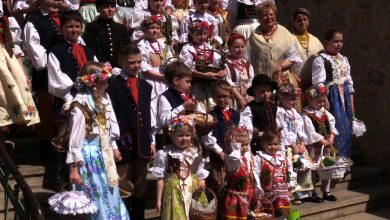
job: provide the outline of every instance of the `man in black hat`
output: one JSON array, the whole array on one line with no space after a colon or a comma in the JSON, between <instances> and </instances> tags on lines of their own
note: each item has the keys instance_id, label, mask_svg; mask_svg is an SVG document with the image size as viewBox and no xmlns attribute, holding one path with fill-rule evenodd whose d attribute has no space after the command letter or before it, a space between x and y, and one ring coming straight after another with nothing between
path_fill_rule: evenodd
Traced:
<instances>
[{"instance_id":1,"label":"man in black hat","mask_svg":"<svg viewBox=\"0 0 390 220\"><path fill-rule=\"evenodd\" d=\"M91 47L94 51L97 58L100 62L109 62L114 67L119 67L118 62L117 52L119 48L124 46L128 42L130 41L130 36L127 30L125 25L117 23L113 20L113 18L116 12L116 0L96 0L96 8L99 13L98 19L88 24L85 29L84 38L86 42L87 46Z\"/></svg>"},{"instance_id":2,"label":"man in black hat","mask_svg":"<svg viewBox=\"0 0 390 220\"><path fill-rule=\"evenodd\" d=\"M271 129L276 130L276 119L275 121L277 107L275 98L272 93L277 89L278 85L277 82L271 80L266 74L260 74L255 76L252 82L252 86L247 90L247 94L254 97L254 100L248 103L246 107L241 114L242 119L242 123L247 127L249 131L252 131L252 142L254 146L252 146L252 151L257 151L256 145L258 137L262 135L259 134L267 129Z\"/></svg>"}]
</instances>

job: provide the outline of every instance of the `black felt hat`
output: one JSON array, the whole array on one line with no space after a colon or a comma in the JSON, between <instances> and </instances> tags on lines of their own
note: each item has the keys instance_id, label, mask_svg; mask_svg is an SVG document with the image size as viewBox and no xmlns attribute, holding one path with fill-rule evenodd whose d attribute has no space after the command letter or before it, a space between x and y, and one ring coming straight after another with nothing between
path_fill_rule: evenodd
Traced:
<instances>
[{"instance_id":1,"label":"black felt hat","mask_svg":"<svg viewBox=\"0 0 390 220\"><path fill-rule=\"evenodd\" d=\"M96 0L95 5L96 3L96 8L98 8L105 5L116 5L116 0Z\"/></svg>"},{"instance_id":2,"label":"black felt hat","mask_svg":"<svg viewBox=\"0 0 390 220\"><path fill-rule=\"evenodd\" d=\"M272 80L271 80L269 76L264 74L258 74L260 75L256 75L252 81L252 85L251 87L247 89L247 94L251 96L254 96L254 88L258 86L269 85L271 86L271 89L272 91L277 89L278 85L278 83Z\"/></svg>"}]
</instances>

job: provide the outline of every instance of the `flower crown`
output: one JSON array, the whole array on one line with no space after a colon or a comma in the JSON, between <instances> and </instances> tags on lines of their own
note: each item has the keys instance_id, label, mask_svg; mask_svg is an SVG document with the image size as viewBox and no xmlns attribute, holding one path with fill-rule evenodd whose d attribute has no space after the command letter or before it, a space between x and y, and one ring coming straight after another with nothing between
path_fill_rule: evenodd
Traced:
<instances>
[{"instance_id":1,"label":"flower crown","mask_svg":"<svg viewBox=\"0 0 390 220\"><path fill-rule=\"evenodd\" d=\"M322 94L326 94L325 95L328 93L328 89L327 88L323 83L320 83L311 87L307 90L306 89L306 94L308 97L315 98Z\"/></svg>"},{"instance_id":2,"label":"flower crown","mask_svg":"<svg viewBox=\"0 0 390 220\"><path fill-rule=\"evenodd\" d=\"M155 23L160 24L162 21L160 17L160 16L153 15L151 16L146 16L142 22L141 25L143 27L147 27L152 24Z\"/></svg>"},{"instance_id":3,"label":"flower crown","mask_svg":"<svg viewBox=\"0 0 390 220\"><path fill-rule=\"evenodd\" d=\"M285 95L297 96L301 96L301 89L297 87L296 88L293 84L289 83L285 83L287 84L282 84L279 88L278 90L278 94Z\"/></svg>"},{"instance_id":4,"label":"flower crown","mask_svg":"<svg viewBox=\"0 0 390 220\"><path fill-rule=\"evenodd\" d=\"M196 20L194 21L190 20L189 27L190 30L204 30L204 29L208 30L209 28L209 26L207 22L206 21Z\"/></svg>"},{"instance_id":5,"label":"flower crown","mask_svg":"<svg viewBox=\"0 0 390 220\"><path fill-rule=\"evenodd\" d=\"M168 130L173 132L178 128L184 127L187 126L191 127L193 130L194 133L195 131L195 123L192 119L185 115L181 115L173 118L172 119L168 127Z\"/></svg>"},{"instance_id":6,"label":"flower crown","mask_svg":"<svg viewBox=\"0 0 390 220\"><path fill-rule=\"evenodd\" d=\"M111 69L112 71L112 67L109 62L105 63L103 68L101 69L103 70L98 70L94 73L89 73L80 77L77 78L77 82L78 81L85 85L89 87L96 86L96 83L99 82L108 80L112 75Z\"/></svg>"}]
</instances>

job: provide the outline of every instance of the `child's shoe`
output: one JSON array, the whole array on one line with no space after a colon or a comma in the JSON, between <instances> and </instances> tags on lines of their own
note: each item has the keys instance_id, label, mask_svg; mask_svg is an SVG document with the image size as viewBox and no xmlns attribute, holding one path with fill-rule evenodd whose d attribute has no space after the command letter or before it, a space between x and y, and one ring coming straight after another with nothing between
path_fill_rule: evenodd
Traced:
<instances>
[{"instance_id":1,"label":"child's shoe","mask_svg":"<svg viewBox=\"0 0 390 220\"><path fill-rule=\"evenodd\" d=\"M315 195L313 195L310 197L304 199L305 203L306 201L310 202L317 203L322 203L324 199L320 197L318 197L318 196L314 194Z\"/></svg>"},{"instance_id":2,"label":"child's shoe","mask_svg":"<svg viewBox=\"0 0 390 220\"><path fill-rule=\"evenodd\" d=\"M325 192L327 193L323 193L323 198L324 200L333 201L337 201L337 197L333 195L329 192Z\"/></svg>"}]
</instances>

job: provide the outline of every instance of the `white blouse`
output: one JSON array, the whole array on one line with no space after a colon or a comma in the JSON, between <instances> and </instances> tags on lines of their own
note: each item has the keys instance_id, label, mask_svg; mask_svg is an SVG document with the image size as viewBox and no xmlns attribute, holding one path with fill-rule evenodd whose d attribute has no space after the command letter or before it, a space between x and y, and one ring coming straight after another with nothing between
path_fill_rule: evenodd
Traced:
<instances>
[{"instance_id":1,"label":"white blouse","mask_svg":"<svg viewBox=\"0 0 390 220\"><path fill-rule=\"evenodd\" d=\"M158 151L154 161L154 166L149 169L156 178L163 178L166 176L168 167L168 156L171 156L172 158L179 159L181 163L185 161L191 164L191 174L197 174L199 179L206 179L210 172L204 169L204 161L202 156L198 154L198 149L194 148L186 149L180 149L169 145Z\"/></svg>"},{"instance_id":2,"label":"white blouse","mask_svg":"<svg viewBox=\"0 0 390 220\"><path fill-rule=\"evenodd\" d=\"M331 132L336 135L338 135L338 131L335 127L336 122L334 116L328 111L323 107L319 110L314 109L309 106L308 106L303 109L302 116L304 124L304 130L307 137L305 144L308 145L316 143L324 139L324 136L316 132L315 128L312 121L308 115L307 114L307 113L312 114L314 113L318 118L321 118L323 114L326 114L329 121Z\"/></svg>"},{"instance_id":3,"label":"white blouse","mask_svg":"<svg viewBox=\"0 0 390 220\"><path fill-rule=\"evenodd\" d=\"M214 26L213 35L213 37L219 37L218 34L218 23L214 16L208 13L202 13L190 11L188 15L186 15L182 22L180 26L180 31L181 35L180 38L180 42L188 42L189 27L190 25L191 20L194 21L198 20L205 21L207 22L209 26L212 25Z\"/></svg>"},{"instance_id":4,"label":"white blouse","mask_svg":"<svg viewBox=\"0 0 390 220\"><path fill-rule=\"evenodd\" d=\"M13 54L16 56L21 55L19 56L23 56L24 54L21 48L22 42L23 44L22 36L22 32L20 27L18 23L14 17L8 17L9 24L9 28L10 32L14 45L13 50ZM2 16L1 13L0 16Z\"/></svg>"},{"instance_id":5,"label":"white blouse","mask_svg":"<svg viewBox=\"0 0 390 220\"><path fill-rule=\"evenodd\" d=\"M173 56L172 55L172 54L169 47L168 48L166 44L161 43L158 41L150 43L147 39L142 39L138 44L138 48L140 49L142 57L141 69L139 70L142 72L146 72L157 68L160 73L163 73L163 69L159 67L154 67L151 65L150 54L156 54L156 51L153 50L154 47L157 52L160 52L162 53L163 60L161 60L161 64L164 64L166 60ZM160 50L162 51L157 51Z\"/></svg>"},{"instance_id":6,"label":"white blouse","mask_svg":"<svg viewBox=\"0 0 390 220\"><path fill-rule=\"evenodd\" d=\"M180 53L179 57L182 61L183 59L184 64L190 68L190 69L195 70L196 64L196 63L192 54L190 53L192 53L196 54L197 52L192 43L187 43L189 44L184 45ZM219 67L221 60L221 56L219 53L215 52L214 51L213 58L213 64L212 64L209 66ZM213 50L212 46L207 43L204 43L206 51L207 50ZM200 47L203 49L203 46Z\"/></svg>"},{"instance_id":7,"label":"white blouse","mask_svg":"<svg viewBox=\"0 0 390 220\"><path fill-rule=\"evenodd\" d=\"M304 129L303 120L300 114L293 108L286 110L286 109L282 107L278 107L277 109L276 118L277 127L282 128L281 135L281 150L283 150L284 151L286 146L297 143L298 143L302 138L304 142L307 138L306 133L305 135Z\"/></svg>"},{"instance_id":8,"label":"white blouse","mask_svg":"<svg viewBox=\"0 0 390 220\"><path fill-rule=\"evenodd\" d=\"M235 73L235 77L236 81L234 82L233 83L232 74L233 74L227 64L225 64L227 75L226 73L225 80L231 85L234 87L239 89L239 91L243 97L246 97L246 90L252 85L252 81L254 77L254 70L252 65L250 63L249 68L249 72L245 66L243 71L237 68L237 65L233 65L235 64L229 60L231 59L227 59L226 62L230 62L232 65L234 69ZM247 76L243 78L241 75L245 70ZM242 61L249 62L243 58L239 59Z\"/></svg>"},{"instance_id":9,"label":"white blouse","mask_svg":"<svg viewBox=\"0 0 390 220\"><path fill-rule=\"evenodd\" d=\"M80 165L84 165L84 159L82 155L81 150L83 147L85 138L92 139L98 138L100 133L96 117L94 114L94 121L92 125L92 131L88 134L86 134L86 124L84 115L81 109L77 107L71 109L69 117L69 149L67 153L66 163L77 163ZM117 149L116 141L120 136L120 132L117 120L114 112L112 109L112 105L109 96L105 93L102 99L102 104L107 106L106 109L107 127L110 138L110 145L113 149ZM78 102L81 104L87 104L89 108L92 112L94 111L90 101L89 101L92 97L84 93L78 93L73 100Z\"/></svg>"},{"instance_id":10,"label":"white blouse","mask_svg":"<svg viewBox=\"0 0 390 220\"><path fill-rule=\"evenodd\" d=\"M332 65L332 82L326 82L326 83L331 84L343 85L346 80L349 83L348 88L350 93L354 93L353 82L350 71L351 71L351 68L347 58L341 54L337 54L337 56L332 56L325 53L321 53L322 56L329 61ZM313 85L321 83L325 83L326 80L326 72L324 64L324 59L319 56L314 59L313 63L312 74L312 81Z\"/></svg>"}]
</instances>

